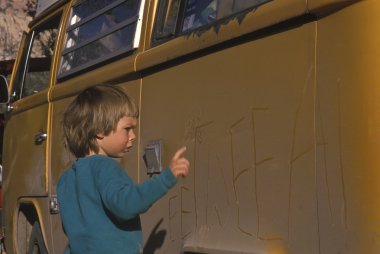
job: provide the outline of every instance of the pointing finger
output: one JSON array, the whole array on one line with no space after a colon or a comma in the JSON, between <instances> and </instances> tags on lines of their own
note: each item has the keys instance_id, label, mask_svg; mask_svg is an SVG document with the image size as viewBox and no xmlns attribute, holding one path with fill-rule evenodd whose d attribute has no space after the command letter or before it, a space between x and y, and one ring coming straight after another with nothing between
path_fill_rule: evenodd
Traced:
<instances>
[{"instance_id":1,"label":"pointing finger","mask_svg":"<svg viewBox=\"0 0 380 254\"><path fill-rule=\"evenodd\" d=\"M175 154L173 157L173 160L178 160L181 156L187 149L185 145L184 147L180 148Z\"/></svg>"}]
</instances>

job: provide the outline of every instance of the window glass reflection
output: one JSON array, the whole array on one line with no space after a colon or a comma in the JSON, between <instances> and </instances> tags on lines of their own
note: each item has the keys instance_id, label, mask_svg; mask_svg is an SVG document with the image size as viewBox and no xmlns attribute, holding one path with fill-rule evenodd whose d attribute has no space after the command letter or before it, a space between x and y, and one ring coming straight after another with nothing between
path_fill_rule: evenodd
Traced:
<instances>
[{"instance_id":1,"label":"window glass reflection","mask_svg":"<svg viewBox=\"0 0 380 254\"><path fill-rule=\"evenodd\" d=\"M74 51L67 54L63 56L62 61L61 72L66 72L72 69L98 59L106 56L110 54L126 48L125 45L132 45L133 37L135 26L128 26L91 43Z\"/></svg>"}]
</instances>

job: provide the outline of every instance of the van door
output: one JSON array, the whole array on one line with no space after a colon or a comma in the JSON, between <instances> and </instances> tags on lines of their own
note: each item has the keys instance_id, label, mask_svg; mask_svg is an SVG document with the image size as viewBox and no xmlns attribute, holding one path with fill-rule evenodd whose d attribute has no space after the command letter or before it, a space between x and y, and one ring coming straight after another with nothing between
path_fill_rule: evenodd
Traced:
<instances>
[{"instance_id":1,"label":"van door","mask_svg":"<svg viewBox=\"0 0 380 254\"><path fill-rule=\"evenodd\" d=\"M11 105L12 109L7 116L7 121L4 136L4 178L3 187L4 203L3 218L5 225L7 237L6 244L8 249L12 246L17 246L17 252L25 253L29 237L28 233L33 224L38 223L41 213L48 213L48 203L46 198L40 199L48 196L47 142L48 134L48 118L49 110L48 93L52 78L50 72L55 43L57 36L61 13L50 16L37 24L25 33L22 45L19 53L11 89ZM46 227L47 223L40 223Z\"/></svg>"},{"instance_id":2,"label":"van door","mask_svg":"<svg viewBox=\"0 0 380 254\"><path fill-rule=\"evenodd\" d=\"M139 75L134 72L135 58L139 50L142 25L142 15L145 1L141 0L84 0L73 3L68 10L67 18L65 22L60 53L60 62L57 71L57 82L50 94L51 114L50 154L51 166L50 184L51 196L56 196L56 190L59 178L72 164L76 159L69 150L64 141L62 126L63 114L78 93L91 86L98 84L111 84L123 87L135 100L139 105L140 95L140 82ZM52 234L56 253L62 253L67 244L67 239L63 232L60 216L51 216ZM138 143L136 139L135 147L121 162L122 166L127 170L129 175L138 182L138 172L134 169L138 167Z\"/></svg>"},{"instance_id":3,"label":"van door","mask_svg":"<svg viewBox=\"0 0 380 254\"><path fill-rule=\"evenodd\" d=\"M269 12L270 4L264 1L218 1L162 1L164 7L157 19L164 21L163 25L155 24L159 30L155 38L160 45L150 49L139 56L138 68L148 66L152 69L143 76L141 95L142 99L140 123L141 147L145 147L153 140L161 140L162 167L167 165L173 152L183 145L187 146L186 156L191 164L189 176L184 179L142 217L143 231L149 247L158 253L288 253L285 246L289 233L298 243L290 241L289 246L296 246L298 253L307 253L318 248L315 233L318 225L309 223L317 219L313 211L315 200L314 111L314 72L315 24L309 23L275 33L264 31L258 35L250 34L230 40L234 36L253 28L262 21L265 11ZM221 19L220 24L214 21L227 10L233 15L239 5L236 18ZM296 207L313 208L300 215ZM172 60L153 67L148 65L167 59ZM178 37L170 40L165 35L170 36L179 30ZM148 242L161 236L162 242ZM208 47L219 42L223 42L219 45ZM289 0L289 6L295 2ZM289 253L297 252L293 248Z\"/></svg>"}]
</instances>

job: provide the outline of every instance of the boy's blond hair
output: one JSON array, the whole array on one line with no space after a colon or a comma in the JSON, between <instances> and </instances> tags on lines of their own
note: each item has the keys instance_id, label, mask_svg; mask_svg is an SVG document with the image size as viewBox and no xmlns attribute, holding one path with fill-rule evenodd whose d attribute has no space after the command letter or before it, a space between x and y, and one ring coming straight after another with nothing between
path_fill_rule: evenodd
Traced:
<instances>
[{"instance_id":1,"label":"boy's blond hair","mask_svg":"<svg viewBox=\"0 0 380 254\"><path fill-rule=\"evenodd\" d=\"M87 156L91 151L98 154L99 150L96 139L97 135L102 134L107 135L116 129L118 121L124 116L131 117L138 117L138 110L136 105L132 98L124 91L119 87L111 85L97 85L86 89L77 96L64 113L63 120L63 131L66 144L72 153L78 158Z\"/></svg>"}]
</instances>

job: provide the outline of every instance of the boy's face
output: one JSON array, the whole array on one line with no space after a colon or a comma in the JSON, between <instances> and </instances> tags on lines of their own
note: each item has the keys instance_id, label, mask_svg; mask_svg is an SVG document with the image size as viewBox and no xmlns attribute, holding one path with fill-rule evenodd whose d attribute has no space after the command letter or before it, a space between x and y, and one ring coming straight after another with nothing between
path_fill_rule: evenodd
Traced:
<instances>
[{"instance_id":1,"label":"boy's face","mask_svg":"<svg viewBox=\"0 0 380 254\"><path fill-rule=\"evenodd\" d=\"M98 134L97 140L99 148L99 154L100 154L115 158L120 158L124 156L124 154L130 150L136 137L134 131L137 125L137 119L133 117L129 117L125 116L126 117L121 118L117 124L116 130L107 135L102 134Z\"/></svg>"}]
</instances>

